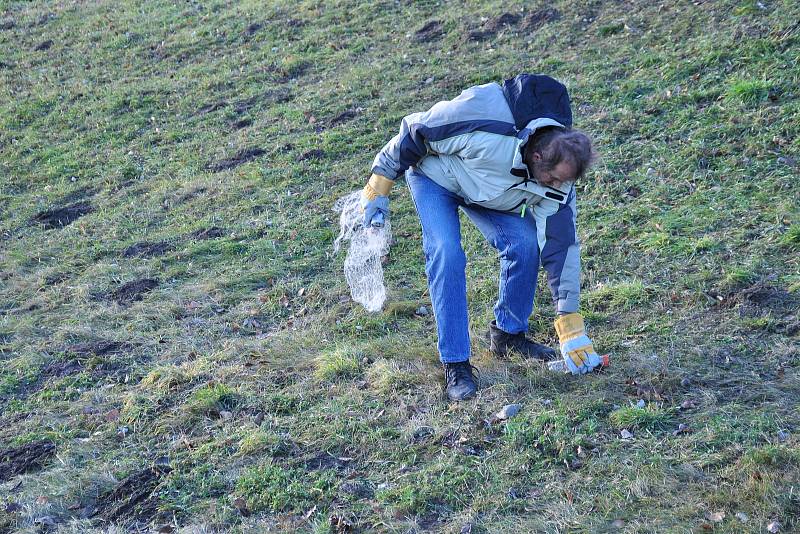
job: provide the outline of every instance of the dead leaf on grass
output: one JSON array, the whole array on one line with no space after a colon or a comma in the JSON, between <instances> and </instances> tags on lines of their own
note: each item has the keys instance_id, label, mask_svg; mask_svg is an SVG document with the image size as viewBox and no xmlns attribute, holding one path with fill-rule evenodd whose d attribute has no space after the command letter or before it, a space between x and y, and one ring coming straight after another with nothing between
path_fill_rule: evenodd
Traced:
<instances>
[{"instance_id":1,"label":"dead leaf on grass","mask_svg":"<svg viewBox=\"0 0 800 534\"><path fill-rule=\"evenodd\" d=\"M708 519L713 522L716 523L722 522L726 516L726 513L723 511L718 511L720 512L716 512L709 514Z\"/></svg>"},{"instance_id":2,"label":"dead leaf on grass","mask_svg":"<svg viewBox=\"0 0 800 534\"><path fill-rule=\"evenodd\" d=\"M680 434L687 433L691 432L690 428L685 424L681 423L676 430L674 430L672 434L676 436Z\"/></svg>"},{"instance_id":3,"label":"dead leaf on grass","mask_svg":"<svg viewBox=\"0 0 800 534\"><path fill-rule=\"evenodd\" d=\"M233 505L242 516L246 517L250 515L245 499L240 497L236 497L232 502Z\"/></svg>"}]
</instances>

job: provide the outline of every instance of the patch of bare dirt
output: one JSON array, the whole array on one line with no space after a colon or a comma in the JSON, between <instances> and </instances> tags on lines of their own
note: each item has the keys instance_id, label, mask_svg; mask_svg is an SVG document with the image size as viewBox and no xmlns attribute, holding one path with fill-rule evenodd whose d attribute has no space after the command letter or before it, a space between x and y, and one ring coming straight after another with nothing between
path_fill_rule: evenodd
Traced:
<instances>
[{"instance_id":1,"label":"patch of bare dirt","mask_svg":"<svg viewBox=\"0 0 800 534\"><path fill-rule=\"evenodd\" d=\"M62 228L70 224L79 218L93 212L94 209L89 202L80 202L75 204L42 212L33 217L33 221L40 223L47 229L51 229Z\"/></svg>"},{"instance_id":2,"label":"patch of bare dirt","mask_svg":"<svg viewBox=\"0 0 800 534\"><path fill-rule=\"evenodd\" d=\"M355 108L344 111L329 121L329 127L334 127L338 125L349 121L353 119L359 115L363 110L360 108Z\"/></svg>"},{"instance_id":3,"label":"patch of bare dirt","mask_svg":"<svg viewBox=\"0 0 800 534\"><path fill-rule=\"evenodd\" d=\"M192 232L187 236L191 239L200 240L205 240L217 238L224 237L226 233L224 229L214 226L215 227L203 228Z\"/></svg>"},{"instance_id":4,"label":"patch of bare dirt","mask_svg":"<svg viewBox=\"0 0 800 534\"><path fill-rule=\"evenodd\" d=\"M520 14L506 13L485 22L478 28L467 33L466 39L469 41L482 41L492 38L502 31L510 29L514 29L528 32L538 30L546 24L561 19L561 14L557 9L551 8L544 8L532 12L524 17Z\"/></svg>"},{"instance_id":5,"label":"patch of bare dirt","mask_svg":"<svg viewBox=\"0 0 800 534\"><path fill-rule=\"evenodd\" d=\"M12 29L16 27L16 22L12 19L7 19L0 22L0 30L8 30Z\"/></svg>"},{"instance_id":6,"label":"patch of bare dirt","mask_svg":"<svg viewBox=\"0 0 800 534\"><path fill-rule=\"evenodd\" d=\"M342 483L339 487L339 493L350 495L357 498L370 498L374 497L374 491L366 480L353 480Z\"/></svg>"},{"instance_id":7,"label":"patch of bare dirt","mask_svg":"<svg viewBox=\"0 0 800 534\"><path fill-rule=\"evenodd\" d=\"M244 119L242 120L236 121L231 124L232 127L236 130L238 130L246 127L251 125L252 124L252 120L248 119Z\"/></svg>"},{"instance_id":8,"label":"patch of bare dirt","mask_svg":"<svg viewBox=\"0 0 800 534\"><path fill-rule=\"evenodd\" d=\"M538 29L550 22L556 21L561 18L561 14L556 8L546 8L537 10L529 14L523 21L523 28L529 31Z\"/></svg>"},{"instance_id":9,"label":"patch of bare dirt","mask_svg":"<svg viewBox=\"0 0 800 534\"><path fill-rule=\"evenodd\" d=\"M28 412L21 412L0 418L0 436L4 439L9 439L19 435L20 423L32 415Z\"/></svg>"},{"instance_id":10,"label":"patch of bare dirt","mask_svg":"<svg viewBox=\"0 0 800 534\"><path fill-rule=\"evenodd\" d=\"M790 313L797 310L800 305L800 298L795 297L786 290L759 283L741 291L733 298L738 301L742 308L748 311L771 311L779 314Z\"/></svg>"},{"instance_id":11,"label":"patch of bare dirt","mask_svg":"<svg viewBox=\"0 0 800 534\"><path fill-rule=\"evenodd\" d=\"M70 278L70 273L63 272L61 273L55 273L48 276L43 280L44 286L49 287L58 284L67 280Z\"/></svg>"},{"instance_id":12,"label":"patch of bare dirt","mask_svg":"<svg viewBox=\"0 0 800 534\"><path fill-rule=\"evenodd\" d=\"M110 298L118 303L123 305L142 300L145 294L156 288L159 284L158 280L154 279L145 278L126 283L120 286L109 294Z\"/></svg>"},{"instance_id":13,"label":"patch of bare dirt","mask_svg":"<svg viewBox=\"0 0 800 534\"><path fill-rule=\"evenodd\" d=\"M478 29L468 32L467 37L467 41L482 41L493 37L502 30L515 26L522 18L520 14L505 13L495 18L491 19L486 22Z\"/></svg>"},{"instance_id":14,"label":"patch of bare dirt","mask_svg":"<svg viewBox=\"0 0 800 534\"><path fill-rule=\"evenodd\" d=\"M204 115L211 112L216 111L225 107L229 104L225 101L221 101L205 105L199 108L196 113L198 115Z\"/></svg>"},{"instance_id":15,"label":"patch of bare dirt","mask_svg":"<svg viewBox=\"0 0 800 534\"><path fill-rule=\"evenodd\" d=\"M309 458L304 461L304 466L306 470L310 471L327 470L331 469L338 470L342 470L348 466L349 459L342 459L328 453L322 452Z\"/></svg>"},{"instance_id":16,"label":"patch of bare dirt","mask_svg":"<svg viewBox=\"0 0 800 534\"><path fill-rule=\"evenodd\" d=\"M148 258L160 256L174 249L174 246L170 243L166 241L156 242L151 242L143 241L130 246L125 249L122 254L125 258L142 257Z\"/></svg>"},{"instance_id":17,"label":"patch of bare dirt","mask_svg":"<svg viewBox=\"0 0 800 534\"><path fill-rule=\"evenodd\" d=\"M244 34L247 37L251 37L260 31L264 27L263 23L255 22L257 23L252 23L245 29Z\"/></svg>"},{"instance_id":18,"label":"patch of bare dirt","mask_svg":"<svg viewBox=\"0 0 800 534\"><path fill-rule=\"evenodd\" d=\"M219 172L237 167L255 159L265 154L265 150L261 148L248 148L243 150L242 150L232 157L224 159L208 165L207 169L212 172Z\"/></svg>"},{"instance_id":19,"label":"patch of bare dirt","mask_svg":"<svg viewBox=\"0 0 800 534\"><path fill-rule=\"evenodd\" d=\"M324 151L320 149L313 149L306 152L299 156L298 161L303 161L320 159L324 157Z\"/></svg>"},{"instance_id":20,"label":"patch of bare dirt","mask_svg":"<svg viewBox=\"0 0 800 534\"><path fill-rule=\"evenodd\" d=\"M67 347L65 352L81 357L97 356L101 356L109 354L115 354L123 352L131 347L127 344L122 342L105 340L95 340L77 343Z\"/></svg>"},{"instance_id":21,"label":"patch of bare dirt","mask_svg":"<svg viewBox=\"0 0 800 534\"><path fill-rule=\"evenodd\" d=\"M54 42L53 40L46 40L37 45L34 49L34 51L45 51L49 49L53 46Z\"/></svg>"},{"instance_id":22,"label":"patch of bare dirt","mask_svg":"<svg viewBox=\"0 0 800 534\"><path fill-rule=\"evenodd\" d=\"M158 497L155 492L163 477L172 470L167 466L154 466L135 472L118 483L112 491L102 496L89 512L88 517L97 518L109 523L115 523L127 526L142 525L148 524L158 516Z\"/></svg>"},{"instance_id":23,"label":"patch of bare dirt","mask_svg":"<svg viewBox=\"0 0 800 534\"><path fill-rule=\"evenodd\" d=\"M238 116L247 112L258 104L273 104L286 102L292 100L291 91L287 88L278 88L269 90L255 96L233 102L223 100L203 105L195 113L195 115L204 115L224 108L230 105Z\"/></svg>"},{"instance_id":24,"label":"patch of bare dirt","mask_svg":"<svg viewBox=\"0 0 800 534\"><path fill-rule=\"evenodd\" d=\"M722 305L736 306L741 317L757 318L769 316L773 319L767 327L768 331L789 336L794 336L800 331L800 298L783 289L770 286L763 283L758 283L731 296L724 300Z\"/></svg>"},{"instance_id":25,"label":"patch of bare dirt","mask_svg":"<svg viewBox=\"0 0 800 534\"><path fill-rule=\"evenodd\" d=\"M20 474L27 473L41 469L55 453L56 449L55 445L52 441L46 440L40 440L23 445L19 447L2 450L0 450L0 482L4 482Z\"/></svg>"},{"instance_id":26,"label":"patch of bare dirt","mask_svg":"<svg viewBox=\"0 0 800 534\"><path fill-rule=\"evenodd\" d=\"M76 360L69 360L67 361L54 361L47 364L41 369L37 382L38 386L36 385L31 389L35 390L40 389L40 384L42 384L51 378L60 378L80 373L85 369L84 365L80 362Z\"/></svg>"},{"instance_id":27,"label":"patch of bare dirt","mask_svg":"<svg viewBox=\"0 0 800 534\"><path fill-rule=\"evenodd\" d=\"M29 26L29 28L33 28L44 25L58 18L55 13L50 12L44 14L35 21L32 22Z\"/></svg>"},{"instance_id":28,"label":"patch of bare dirt","mask_svg":"<svg viewBox=\"0 0 800 534\"><path fill-rule=\"evenodd\" d=\"M439 20L432 20L428 22L421 28L414 33L413 40L421 43L433 41L442 37L444 33L442 22Z\"/></svg>"}]
</instances>

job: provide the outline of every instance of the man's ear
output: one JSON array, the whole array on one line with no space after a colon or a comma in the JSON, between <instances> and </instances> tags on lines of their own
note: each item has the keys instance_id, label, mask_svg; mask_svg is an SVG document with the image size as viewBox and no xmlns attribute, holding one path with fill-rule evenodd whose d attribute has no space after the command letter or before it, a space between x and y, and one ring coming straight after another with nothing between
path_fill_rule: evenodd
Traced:
<instances>
[{"instance_id":1,"label":"man's ear","mask_svg":"<svg viewBox=\"0 0 800 534\"><path fill-rule=\"evenodd\" d=\"M532 155L532 161L537 163L542 161L542 157L540 153L536 152L535 151Z\"/></svg>"}]
</instances>

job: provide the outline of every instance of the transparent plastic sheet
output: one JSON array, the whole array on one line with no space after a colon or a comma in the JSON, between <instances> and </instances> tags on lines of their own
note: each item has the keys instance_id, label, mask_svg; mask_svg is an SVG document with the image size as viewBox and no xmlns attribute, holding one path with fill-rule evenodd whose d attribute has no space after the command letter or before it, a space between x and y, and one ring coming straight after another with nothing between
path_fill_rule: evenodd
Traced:
<instances>
[{"instance_id":1,"label":"transparent plastic sheet","mask_svg":"<svg viewBox=\"0 0 800 534\"><path fill-rule=\"evenodd\" d=\"M340 232L334 243L334 252L338 251L344 241L350 242L344 264L345 277L351 292L352 298L370 312L380 311L386 299L386 293L381 262L381 257L388 254L391 237L391 225L387 219L381 228L363 228L364 215L360 205L361 190L359 190L338 199L332 208L339 213Z\"/></svg>"}]
</instances>

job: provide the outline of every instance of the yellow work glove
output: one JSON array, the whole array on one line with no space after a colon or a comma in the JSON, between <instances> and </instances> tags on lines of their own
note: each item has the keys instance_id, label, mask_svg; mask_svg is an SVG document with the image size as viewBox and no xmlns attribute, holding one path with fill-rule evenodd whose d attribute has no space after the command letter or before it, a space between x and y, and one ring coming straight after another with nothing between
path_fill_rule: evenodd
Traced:
<instances>
[{"instance_id":1,"label":"yellow work glove","mask_svg":"<svg viewBox=\"0 0 800 534\"><path fill-rule=\"evenodd\" d=\"M388 194L394 181L378 174L372 174L368 182L362 191L361 198L361 206L364 211L364 227L367 228L371 226L377 227L381 227L385 224L385 220L389 214L389 203Z\"/></svg>"},{"instance_id":2,"label":"yellow work glove","mask_svg":"<svg viewBox=\"0 0 800 534\"><path fill-rule=\"evenodd\" d=\"M596 353L591 341L586 334L583 318L579 313L571 313L557 317L555 321L556 331L559 337L561 353L568 370L573 374L584 374L590 371L602 363L601 357Z\"/></svg>"}]
</instances>

